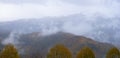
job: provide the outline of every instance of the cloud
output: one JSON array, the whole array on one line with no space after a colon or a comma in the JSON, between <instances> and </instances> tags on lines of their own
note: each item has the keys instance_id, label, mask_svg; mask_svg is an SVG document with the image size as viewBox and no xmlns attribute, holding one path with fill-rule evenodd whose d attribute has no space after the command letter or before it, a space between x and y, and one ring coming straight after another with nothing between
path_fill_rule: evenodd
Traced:
<instances>
[{"instance_id":1,"label":"cloud","mask_svg":"<svg viewBox=\"0 0 120 58\"><path fill-rule=\"evenodd\" d=\"M82 35L87 33L93 30L93 27L88 23L84 21L82 21L78 19L79 23L74 22L76 21L67 22L64 24L62 28L63 28L64 32L67 32L72 33L78 35Z\"/></svg>"},{"instance_id":2,"label":"cloud","mask_svg":"<svg viewBox=\"0 0 120 58\"><path fill-rule=\"evenodd\" d=\"M6 21L20 19L38 18L50 16L54 17L65 16L73 14L76 14L81 13L87 16L92 16L98 13L104 15L102 16L110 17L119 16L120 14L119 10L120 4L117 0L94 0L88 1L90 0L83 0L85 1L81 0L33 0L35 1L31 0L17 0L19 1L13 0L8 1L6 0L0 0L1 1L0 4L0 21Z\"/></svg>"},{"instance_id":3,"label":"cloud","mask_svg":"<svg viewBox=\"0 0 120 58\"><path fill-rule=\"evenodd\" d=\"M2 41L2 44L6 45L7 44L12 44L16 45L19 44L19 40L18 40L20 36L21 35L14 32L11 32L11 33L7 38Z\"/></svg>"},{"instance_id":4,"label":"cloud","mask_svg":"<svg viewBox=\"0 0 120 58\"><path fill-rule=\"evenodd\" d=\"M41 4L47 1L48 0L0 0L0 2L7 3L13 3L17 4L26 3L41 3Z\"/></svg>"},{"instance_id":5,"label":"cloud","mask_svg":"<svg viewBox=\"0 0 120 58\"><path fill-rule=\"evenodd\" d=\"M78 11L79 9L77 6L69 4L65 4L61 2L55 2L47 1L49 2L45 2L47 3L43 5L39 4L30 3L16 4L2 3L0 5L0 17L1 21L3 19L9 20L14 19L29 18L39 18L49 16L63 16L72 14L80 12Z\"/></svg>"}]
</instances>

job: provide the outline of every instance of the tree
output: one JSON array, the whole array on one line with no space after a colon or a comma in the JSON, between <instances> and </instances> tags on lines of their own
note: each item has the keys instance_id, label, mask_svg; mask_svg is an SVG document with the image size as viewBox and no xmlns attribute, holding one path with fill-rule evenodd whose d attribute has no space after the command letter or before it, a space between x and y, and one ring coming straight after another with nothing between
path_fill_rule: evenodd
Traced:
<instances>
[{"instance_id":1,"label":"tree","mask_svg":"<svg viewBox=\"0 0 120 58\"><path fill-rule=\"evenodd\" d=\"M48 55L47 54L47 58L72 58L72 55L70 51L69 52L69 48L68 50L64 45L58 44L57 45L50 49L50 51Z\"/></svg>"},{"instance_id":2,"label":"tree","mask_svg":"<svg viewBox=\"0 0 120 58\"><path fill-rule=\"evenodd\" d=\"M108 53L107 52L106 58L120 58L120 53L118 49L114 47L115 48L111 48Z\"/></svg>"},{"instance_id":3,"label":"tree","mask_svg":"<svg viewBox=\"0 0 120 58\"><path fill-rule=\"evenodd\" d=\"M0 58L20 58L20 57L16 49L12 44L9 44L5 46L5 48L1 51Z\"/></svg>"},{"instance_id":4,"label":"tree","mask_svg":"<svg viewBox=\"0 0 120 58\"><path fill-rule=\"evenodd\" d=\"M79 51L76 57L77 58L95 58L93 51L88 47L83 47L80 51L80 53Z\"/></svg>"}]
</instances>

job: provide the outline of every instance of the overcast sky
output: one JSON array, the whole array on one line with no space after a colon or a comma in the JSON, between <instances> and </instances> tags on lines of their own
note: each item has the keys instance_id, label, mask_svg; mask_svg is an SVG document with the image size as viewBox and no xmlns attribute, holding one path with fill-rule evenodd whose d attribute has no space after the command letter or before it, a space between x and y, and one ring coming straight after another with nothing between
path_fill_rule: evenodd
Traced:
<instances>
[{"instance_id":1,"label":"overcast sky","mask_svg":"<svg viewBox=\"0 0 120 58\"><path fill-rule=\"evenodd\" d=\"M120 12L119 9L120 11L120 1L118 0L0 0L0 21L7 21L19 19L37 18L45 17L48 16L52 17L57 16L57 17L62 16L66 16L68 15L81 13L85 15L90 16L97 13L101 14L107 17L110 17L119 16Z\"/></svg>"}]
</instances>

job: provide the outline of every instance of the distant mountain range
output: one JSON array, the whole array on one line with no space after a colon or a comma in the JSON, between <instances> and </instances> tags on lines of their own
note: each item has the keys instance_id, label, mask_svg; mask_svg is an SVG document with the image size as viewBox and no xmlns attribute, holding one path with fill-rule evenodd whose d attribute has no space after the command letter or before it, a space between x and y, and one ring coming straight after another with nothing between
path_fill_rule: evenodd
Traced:
<instances>
[{"instance_id":1,"label":"distant mountain range","mask_svg":"<svg viewBox=\"0 0 120 58\"><path fill-rule=\"evenodd\" d=\"M40 32L46 34L53 34L60 31L70 33L77 35L82 35L93 39L97 41L110 43L116 45L116 46L120 46L120 35L119 37L120 31L120 25L119 21L120 23L120 18L118 17L113 18L109 18L99 15L95 15L91 17L80 14L75 14L77 15L73 15L62 17L49 17L38 19L24 19L8 22L1 22L0 25L0 35L4 37L5 38L6 36L2 34L6 34L7 35L13 32L23 33L27 34L25 33Z\"/></svg>"}]
</instances>

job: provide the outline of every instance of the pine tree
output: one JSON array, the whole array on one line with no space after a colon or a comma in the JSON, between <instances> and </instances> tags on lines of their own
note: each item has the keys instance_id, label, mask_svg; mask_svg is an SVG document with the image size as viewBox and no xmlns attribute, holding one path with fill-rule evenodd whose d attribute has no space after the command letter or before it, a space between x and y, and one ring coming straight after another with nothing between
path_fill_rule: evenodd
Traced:
<instances>
[{"instance_id":1,"label":"pine tree","mask_svg":"<svg viewBox=\"0 0 120 58\"><path fill-rule=\"evenodd\" d=\"M19 56L17 51L15 47L11 44L7 44L9 45L6 45L4 49L1 51L0 58L20 58L20 56Z\"/></svg>"},{"instance_id":2,"label":"pine tree","mask_svg":"<svg viewBox=\"0 0 120 58\"><path fill-rule=\"evenodd\" d=\"M72 55L70 51L69 52L69 48L68 50L64 45L58 44L57 45L50 49L50 51L48 55L47 54L47 58L72 58Z\"/></svg>"},{"instance_id":3,"label":"pine tree","mask_svg":"<svg viewBox=\"0 0 120 58\"><path fill-rule=\"evenodd\" d=\"M108 53L107 52L106 58L120 58L120 53L118 49L114 47L115 48L111 48Z\"/></svg>"},{"instance_id":4,"label":"pine tree","mask_svg":"<svg viewBox=\"0 0 120 58\"><path fill-rule=\"evenodd\" d=\"M77 55L76 58L95 58L93 51L88 47L83 47Z\"/></svg>"}]
</instances>

